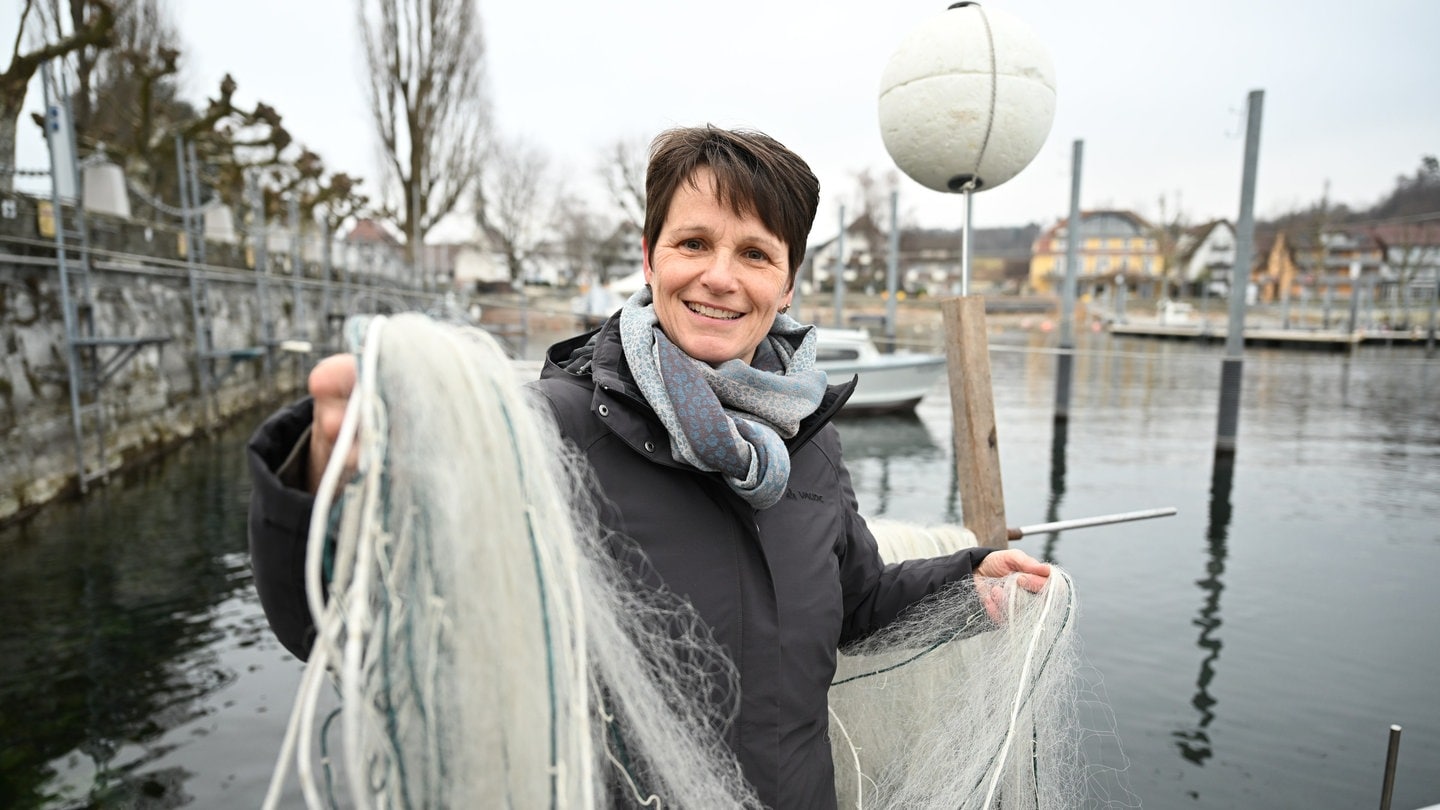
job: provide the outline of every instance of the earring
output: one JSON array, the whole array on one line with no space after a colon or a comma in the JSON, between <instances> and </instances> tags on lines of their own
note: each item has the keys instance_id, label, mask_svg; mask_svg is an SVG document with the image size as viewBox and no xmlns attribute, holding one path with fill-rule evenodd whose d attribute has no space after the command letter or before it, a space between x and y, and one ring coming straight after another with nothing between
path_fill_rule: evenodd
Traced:
<instances>
[{"instance_id":1,"label":"earring","mask_svg":"<svg viewBox=\"0 0 1440 810\"><path fill-rule=\"evenodd\" d=\"M790 309L790 305L788 304L779 308L778 312L782 314L788 313Z\"/></svg>"}]
</instances>

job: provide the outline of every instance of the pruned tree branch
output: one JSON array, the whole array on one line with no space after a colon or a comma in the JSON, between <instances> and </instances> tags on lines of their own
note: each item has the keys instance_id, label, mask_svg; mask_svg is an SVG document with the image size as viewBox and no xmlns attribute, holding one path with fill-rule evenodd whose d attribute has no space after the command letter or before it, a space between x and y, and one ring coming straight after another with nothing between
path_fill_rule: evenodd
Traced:
<instances>
[{"instance_id":1,"label":"pruned tree branch","mask_svg":"<svg viewBox=\"0 0 1440 810\"><path fill-rule=\"evenodd\" d=\"M12 168L15 162L16 132L28 85L41 65L47 61L86 47L108 45L115 25L115 12L109 0L75 0L86 4L94 13L85 17L85 24L68 35L58 36L52 41L48 39L35 49L27 52L23 51L23 37L35 0L26 0L9 65L4 73L0 73L0 164ZM13 173L0 170L0 191L13 189Z\"/></svg>"}]
</instances>

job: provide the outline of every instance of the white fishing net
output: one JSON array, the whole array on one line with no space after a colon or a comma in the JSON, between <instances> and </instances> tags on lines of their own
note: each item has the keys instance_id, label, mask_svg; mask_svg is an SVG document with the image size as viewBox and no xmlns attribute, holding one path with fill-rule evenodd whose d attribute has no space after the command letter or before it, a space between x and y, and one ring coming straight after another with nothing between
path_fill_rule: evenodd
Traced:
<instances>
[{"instance_id":1,"label":"white fishing net","mask_svg":"<svg viewBox=\"0 0 1440 810\"><path fill-rule=\"evenodd\" d=\"M1017 578L965 580L907 610L901 620L841 652L830 692L831 736L841 808L1033 808L1055 810L1084 807L1139 807L1124 781L1124 760L1099 683L1082 663L1075 627L1076 604L1070 576L1054 565L1048 583L1037 595L1018 587ZM975 545L974 534L960 526L921 526L896 520L867 520L887 562L944 555Z\"/></svg>"},{"instance_id":2,"label":"white fishing net","mask_svg":"<svg viewBox=\"0 0 1440 810\"><path fill-rule=\"evenodd\" d=\"M266 805L276 807L293 760L306 802L312 807L650 807L727 808L760 806L720 736L736 708L706 700L718 692L736 694L734 671L689 607L632 584L627 540L602 535L593 505L588 467L559 437L548 408L519 385L504 353L487 333L410 314L350 323L359 359L359 381L314 510L306 577L317 632ZM1067 576L1059 575L1038 597L997 582L992 619L972 589L957 588L909 613L902 624L847 652L831 692L838 789L843 807L1071 807L1088 787L1069 719L1074 603ZM931 557L956 540L910 537L907 548ZM332 717L318 707L328 682L341 706ZM343 461L353 447L358 471L341 487Z\"/></svg>"}]
</instances>

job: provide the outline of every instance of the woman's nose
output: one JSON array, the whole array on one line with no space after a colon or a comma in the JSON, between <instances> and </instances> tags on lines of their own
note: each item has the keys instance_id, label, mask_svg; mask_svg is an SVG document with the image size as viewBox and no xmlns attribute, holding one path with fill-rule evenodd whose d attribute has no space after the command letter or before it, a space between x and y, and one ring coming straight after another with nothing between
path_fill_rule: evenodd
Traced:
<instances>
[{"instance_id":1,"label":"woman's nose","mask_svg":"<svg viewBox=\"0 0 1440 810\"><path fill-rule=\"evenodd\" d=\"M702 277L702 282L709 289L717 291L729 291L735 286L736 282L739 257L732 252L723 250L715 252Z\"/></svg>"}]
</instances>

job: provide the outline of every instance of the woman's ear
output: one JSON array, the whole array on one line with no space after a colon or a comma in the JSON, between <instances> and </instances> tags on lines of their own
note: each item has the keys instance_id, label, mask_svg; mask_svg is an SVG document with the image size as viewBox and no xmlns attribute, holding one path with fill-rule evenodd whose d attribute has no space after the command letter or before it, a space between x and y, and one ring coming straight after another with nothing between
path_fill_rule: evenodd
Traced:
<instances>
[{"instance_id":1,"label":"woman's ear","mask_svg":"<svg viewBox=\"0 0 1440 810\"><path fill-rule=\"evenodd\" d=\"M653 283L652 275L653 271L651 265L649 254L649 246L642 237L642 267L645 280L648 285Z\"/></svg>"}]
</instances>

